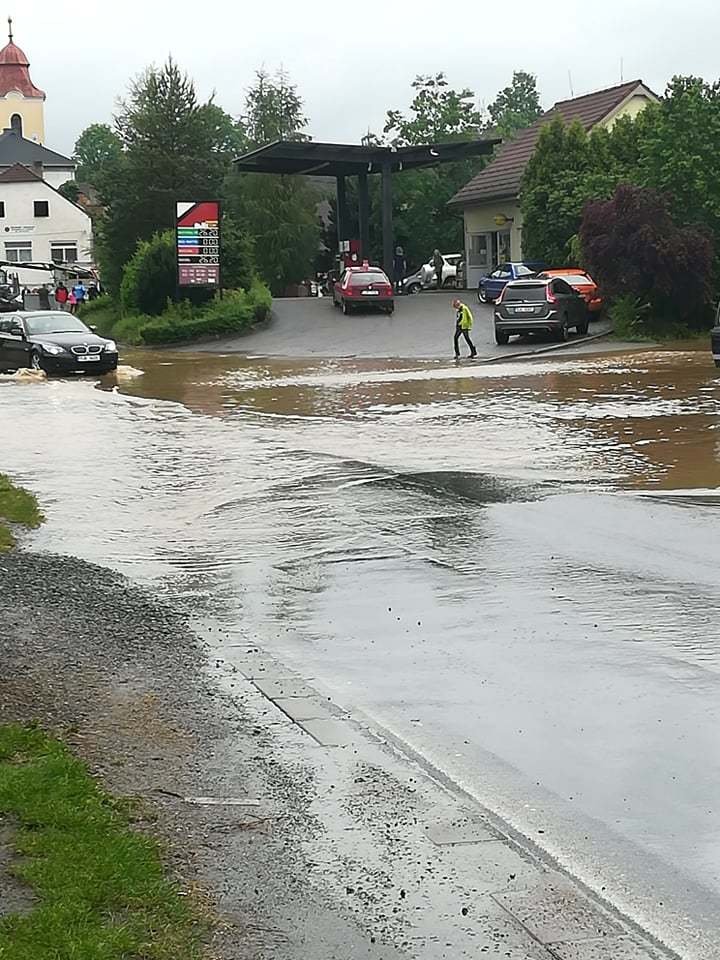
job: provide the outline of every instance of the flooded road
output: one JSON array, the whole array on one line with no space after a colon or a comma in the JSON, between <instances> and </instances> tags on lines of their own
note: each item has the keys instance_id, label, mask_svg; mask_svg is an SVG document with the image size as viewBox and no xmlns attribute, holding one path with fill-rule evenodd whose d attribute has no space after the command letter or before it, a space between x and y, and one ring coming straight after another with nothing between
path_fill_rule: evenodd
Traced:
<instances>
[{"instance_id":1,"label":"flooded road","mask_svg":"<svg viewBox=\"0 0 720 960\"><path fill-rule=\"evenodd\" d=\"M111 566L168 594L209 596L216 620L239 627L305 676L319 678L345 707L364 715L542 847L576 875L690 958L720 955L720 745L720 690L718 489L720 485L720 383L706 351L671 350L457 367L435 362L291 360L155 353L132 353L118 384L75 381L0 384L1 468L28 483L42 499L49 520L32 544Z\"/></svg>"}]
</instances>

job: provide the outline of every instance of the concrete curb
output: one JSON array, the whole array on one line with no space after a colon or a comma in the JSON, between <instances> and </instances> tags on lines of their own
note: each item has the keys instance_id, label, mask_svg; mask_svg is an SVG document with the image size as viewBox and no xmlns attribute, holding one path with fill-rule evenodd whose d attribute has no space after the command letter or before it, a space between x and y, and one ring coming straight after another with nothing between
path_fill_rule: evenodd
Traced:
<instances>
[{"instance_id":1,"label":"concrete curb","mask_svg":"<svg viewBox=\"0 0 720 960\"><path fill-rule=\"evenodd\" d=\"M575 347L609 337L615 332L611 329L607 331L577 340L553 344L530 351L504 356L500 356L479 358L477 362L482 363L510 362L515 360L524 359L530 359L534 357L548 353L576 348Z\"/></svg>"}]
</instances>

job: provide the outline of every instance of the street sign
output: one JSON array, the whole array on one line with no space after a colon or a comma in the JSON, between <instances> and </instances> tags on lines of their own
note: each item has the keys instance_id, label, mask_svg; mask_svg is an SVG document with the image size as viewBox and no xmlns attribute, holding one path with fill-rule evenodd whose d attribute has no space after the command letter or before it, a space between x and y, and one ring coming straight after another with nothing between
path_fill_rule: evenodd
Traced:
<instances>
[{"instance_id":1,"label":"street sign","mask_svg":"<svg viewBox=\"0 0 720 960\"><path fill-rule=\"evenodd\" d=\"M176 207L177 266L178 282L179 287L207 287L220 290L221 273L220 252L220 201L202 201L200 202L177 202Z\"/></svg>"}]
</instances>

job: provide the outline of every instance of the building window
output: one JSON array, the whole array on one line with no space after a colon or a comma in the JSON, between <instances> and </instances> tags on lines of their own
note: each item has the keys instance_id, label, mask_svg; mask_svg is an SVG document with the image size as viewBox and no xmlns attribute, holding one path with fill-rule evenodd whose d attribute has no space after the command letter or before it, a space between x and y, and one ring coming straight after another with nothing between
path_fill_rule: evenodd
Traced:
<instances>
[{"instance_id":1,"label":"building window","mask_svg":"<svg viewBox=\"0 0 720 960\"><path fill-rule=\"evenodd\" d=\"M75 263L78 259L78 252L76 243L55 242L51 242L51 258L54 263L63 264Z\"/></svg>"},{"instance_id":2,"label":"building window","mask_svg":"<svg viewBox=\"0 0 720 960\"><path fill-rule=\"evenodd\" d=\"M49 217L49 202L45 200L37 201L37 199L34 203L34 217Z\"/></svg>"},{"instance_id":3,"label":"building window","mask_svg":"<svg viewBox=\"0 0 720 960\"><path fill-rule=\"evenodd\" d=\"M15 242L5 241L5 258L8 262L15 263L32 262L32 241L13 241Z\"/></svg>"},{"instance_id":4,"label":"building window","mask_svg":"<svg viewBox=\"0 0 720 960\"><path fill-rule=\"evenodd\" d=\"M23 135L23 123L21 115L16 113L11 116L10 121L10 125L11 129L17 136L22 137Z\"/></svg>"},{"instance_id":5,"label":"building window","mask_svg":"<svg viewBox=\"0 0 720 960\"><path fill-rule=\"evenodd\" d=\"M4 201L0 201L0 218L4 218L5 216L5 205Z\"/></svg>"}]
</instances>

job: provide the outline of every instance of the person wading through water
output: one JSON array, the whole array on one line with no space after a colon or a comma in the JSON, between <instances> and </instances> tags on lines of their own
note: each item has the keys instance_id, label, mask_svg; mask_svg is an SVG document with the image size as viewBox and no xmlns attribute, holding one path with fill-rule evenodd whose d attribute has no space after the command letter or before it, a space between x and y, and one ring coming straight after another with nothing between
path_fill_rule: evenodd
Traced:
<instances>
[{"instance_id":1,"label":"person wading through water","mask_svg":"<svg viewBox=\"0 0 720 960\"><path fill-rule=\"evenodd\" d=\"M476 358L477 353L476 349L470 337L469 333L473 324L473 316L468 306L458 299L454 299L452 306L456 311L456 325L454 337L454 351L455 359L460 359L459 339L463 336L470 350L470 359Z\"/></svg>"}]
</instances>

